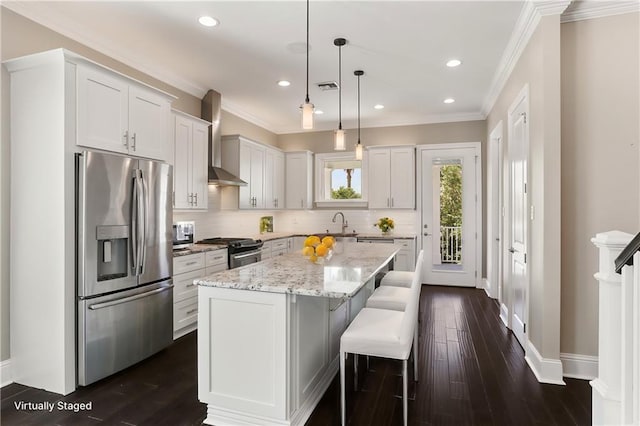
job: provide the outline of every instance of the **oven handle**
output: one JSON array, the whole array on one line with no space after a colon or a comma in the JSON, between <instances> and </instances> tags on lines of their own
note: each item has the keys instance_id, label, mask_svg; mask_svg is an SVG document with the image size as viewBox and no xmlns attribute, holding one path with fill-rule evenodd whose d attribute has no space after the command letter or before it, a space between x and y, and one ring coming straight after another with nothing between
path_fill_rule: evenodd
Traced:
<instances>
[{"instance_id":1,"label":"oven handle","mask_svg":"<svg viewBox=\"0 0 640 426\"><path fill-rule=\"evenodd\" d=\"M143 298L171 289L175 285L171 284L171 285L162 287L151 291L111 301L107 302L90 305L88 308L92 310L96 310L120 304Z\"/></svg>"},{"instance_id":2,"label":"oven handle","mask_svg":"<svg viewBox=\"0 0 640 426\"><path fill-rule=\"evenodd\" d=\"M248 253L240 255L232 255L232 258L235 259L240 259L257 255L261 255L261 251L253 251Z\"/></svg>"}]
</instances>

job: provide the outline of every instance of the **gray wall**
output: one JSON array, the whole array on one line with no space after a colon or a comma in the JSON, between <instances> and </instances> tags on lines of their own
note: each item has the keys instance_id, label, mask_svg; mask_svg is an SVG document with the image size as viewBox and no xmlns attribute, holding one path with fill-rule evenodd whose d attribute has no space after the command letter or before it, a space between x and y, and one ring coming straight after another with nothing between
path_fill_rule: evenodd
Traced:
<instances>
[{"instance_id":1,"label":"gray wall","mask_svg":"<svg viewBox=\"0 0 640 426\"><path fill-rule=\"evenodd\" d=\"M616 229L634 234L639 231L639 177L640 57L639 13L635 13L563 24L561 28L562 44L562 179L562 299L561 352L591 355L598 355L598 284L592 275L598 270L598 251L589 240L597 233Z\"/></svg>"},{"instance_id":2,"label":"gray wall","mask_svg":"<svg viewBox=\"0 0 640 426\"><path fill-rule=\"evenodd\" d=\"M543 17L514 68L487 119L487 128L490 132L501 119L504 125L503 140L508 149L508 110L525 85L529 85L529 174L528 189L529 203L535 207L535 219L529 224L529 289L528 298L529 308L527 330L529 339L544 358L559 359L560 343L560 187L560 29L559 15Z\"/></svg>"}]
</instances>

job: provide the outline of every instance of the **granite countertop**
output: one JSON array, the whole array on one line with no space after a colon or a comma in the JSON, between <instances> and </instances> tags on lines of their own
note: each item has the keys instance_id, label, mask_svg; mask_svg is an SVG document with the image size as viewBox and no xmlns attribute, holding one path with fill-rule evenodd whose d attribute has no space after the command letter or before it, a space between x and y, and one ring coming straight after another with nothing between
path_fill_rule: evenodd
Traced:
<instances>
[{"instance_id":1,"label":"granite countertop","mask_svg":"<svg viewBox=\"0 0 640 426\"><path fill-rule=\"evenodd\" d=\"M188 255L217 250L225 249L228 247L225 245L220 245L198 244L193 244L187 248L173 251L173 257L187 256Z\"/></svg>"},{"instance_id":2,"label":"granite countertop","mask_svg":"<svg viewBox=\"0 0 640 426\"><path fill-rule=\"evenodd\" d=\"M373 244L339 243L333 251L332 256L322 264L314 264L297 251L242 267L221 272L194 281L197 285L245 290L336 298L351 297L384 267L402 247L394 244Z\"/></svg>"},{"instance_id":3,"label":"granite countertop","mask_svg":"<svg viewBox=\"0 0 640 426\"><path fill-rule=\"evenodd\" d=\"M326 232L321 232L304 234L300 233L270 232L254 235L250 238L259 239L263 241L267 241L284 238L295 237L305 237L311 235L326 235ZM416 239L416 234L397 234L393 233L389 235L384 236L379 233L372 232L370 233L357 233L353 235L349 234L345 235L347 237L373 238L388 239L390 238L395 239Z\"/></svg>"}]
</instances>

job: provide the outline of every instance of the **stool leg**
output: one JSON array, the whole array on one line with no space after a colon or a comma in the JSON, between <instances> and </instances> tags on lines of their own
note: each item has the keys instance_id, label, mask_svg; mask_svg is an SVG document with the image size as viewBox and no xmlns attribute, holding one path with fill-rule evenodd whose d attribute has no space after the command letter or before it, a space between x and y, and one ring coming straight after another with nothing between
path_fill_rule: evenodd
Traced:
<instances>
[{"instance_id":1,"label":"stool leg","mask_svg":"<svg viewBox=\"0 0 640 426\"><path fill-rule=\"evenodd\" d=\"M418 340L418 329L416 326L414 334L413 351L413 358L414 363L413 367L414 371L414 381L418 383L418 357L419 351Z\"/></svg>"},{"instance_id":2,"label":"stool leg","mask_svg":"<svg viewBox=\"0 0 640 426\"><path fill-rule=\"evenodd\" d=\"M407 360L403 360L403 412L404 426L407 426L408 418L408 386L407 381L408 383L407 376Z\"/></svg>"},{"instance_id":3,"label":"stool leg","mask_svg":"<svg viewBox=\"0 0 640 426\"><path fill-rule=\"evenodd\" d=\"M346 353L340 351L340 374L341 396L341 425L344 426L346 425L346 404L345 381L345 367Z\"/></svg>"},{"instance_id":4,"label":"stool leg","mask_svg":"<svg viewBox=\"0 0 640 426\"><path fill-rule=\"evenodd\" d=\"M354 391L357 391L358 389L358 358L359 358L358 354L354 354Z\"/></svg>"}]
</instances>

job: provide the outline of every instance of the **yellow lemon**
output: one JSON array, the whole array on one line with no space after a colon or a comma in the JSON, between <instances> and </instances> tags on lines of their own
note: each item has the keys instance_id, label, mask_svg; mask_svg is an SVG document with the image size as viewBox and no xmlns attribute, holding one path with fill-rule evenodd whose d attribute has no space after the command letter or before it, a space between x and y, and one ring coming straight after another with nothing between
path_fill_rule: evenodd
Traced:
<instances>
[{"instance_id":1,"label":"yellow lemon","mask_svg":"<svg viewBox=\"0 0 640 426\"><path fill-rule=\"evenodd\" d=\"M329 236L325 236L322 240L322 244L330 248L332 247L335 241L334 241L333 237Z\"/></svg>"},{"instance_id":2,"label":"yellow lemon","mask_svg":"<svg viewBox=\"0 0 640 426\"><path fill-rule=\"evenodd\" d=\"M310 261L315 263L317 261L318 257L315 255L311 255L309 258Z\"/></svg>"},{"instance_id":3,"label":"yellow lemon","mask_svg":"<svg viewBox=\"0 0 640 426\"><path fill-rule=\"evenodd\" d=\"M321 243L320 237L313 235L306 238L304 244L305 247L314 247Z\"/></svg>"},{"instance_id":4,"label":"yellow lemon","mask_svg":"<svg viewBox=\"0 0 640 426\"><path fill-rule=\"evenodd\" d=\"M324 257L328 253L329 249L330 248L323 244L321 244L317 246L315 250L316 251L316 255L320 257Z\"/></svg>"},{"instance_id":5,"label":"yellow lemon","mask_svg":"<svg viewBox=\"0 0 640 426\"><path fill-rule=\"evenodd\" d=\"M310 256L314 254L314 248L309 246L303 248L302 253L305 256Z\"/></svg>"}]
</instances>

